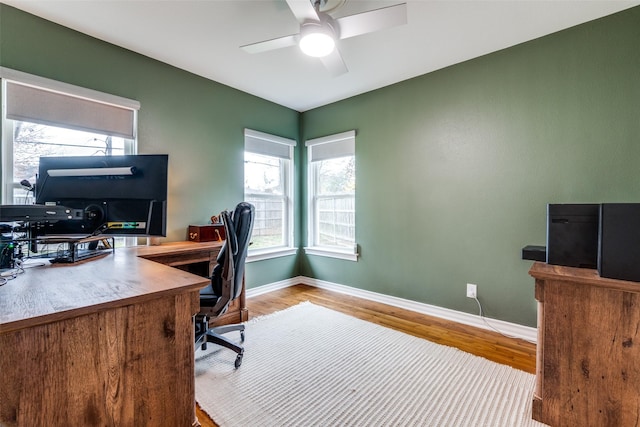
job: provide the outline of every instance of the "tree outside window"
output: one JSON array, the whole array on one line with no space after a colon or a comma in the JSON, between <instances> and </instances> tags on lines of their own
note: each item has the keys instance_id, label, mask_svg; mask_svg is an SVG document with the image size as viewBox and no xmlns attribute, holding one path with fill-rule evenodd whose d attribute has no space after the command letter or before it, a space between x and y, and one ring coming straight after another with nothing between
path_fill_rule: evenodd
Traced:
<instances>
[{"instance_id":1,"label":"tree outside window","mask_svg":"<svg viewBox=\"0 0 640 427\"><path fill-rule=\"evenodd\" d=\"M255 206L255 218L252 236L252 244L249 250L249 257L261 256L266 257L287 255L295 253L293 246L293 152L296 141L252 130L245 128L245 163L244 172L245 184L244 199Z\"/></svg>"},{"instance_id":2,"label":"tree outside window","mask_svg":"<svg viewBox=\"0 0 640 427\"><path fill-rule=\"evenodd\" d=\"M13 193L8 196L12 204L29 204L34 203L34 193L26 190L20 183L25 180L35 186L37 177L39 158L43 156L88 156L121 155L125 154L125 140L121 138L45 125L20 121L12 121L13 125Z\"/></svg>"},{"instance_id":3,"label":"tree outside window","mask_svg":"<svg viewBox=\"0 0 640 427\"><path fill-rule=\"evenodd\" d=\"M309 254L341 258L356 261L357 257L355 196L356 192L355 130L305 141L308 148L308 172L309 194L308 217L308 241L304 251Z\"/></svg>"}]
</instances>

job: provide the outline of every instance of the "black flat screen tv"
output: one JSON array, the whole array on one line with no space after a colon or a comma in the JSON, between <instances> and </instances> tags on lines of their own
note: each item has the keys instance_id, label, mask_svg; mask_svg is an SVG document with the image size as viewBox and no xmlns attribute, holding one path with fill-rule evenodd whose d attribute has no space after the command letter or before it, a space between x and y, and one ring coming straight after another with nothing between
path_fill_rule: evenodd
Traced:
<instances>
[{"instance_id":1,"label":"black flat screen tv","mask_svg":"<svg viewBox=\"0 0 640 427\"><path fill-rule=\"evenodd\" d=\"M32 233L36 235L93 235L102 234L128 236L166 236L167 181L168 173L168 155L84 156L40 157L39 171L35 188L36 204L47 205L59 205L74 209L80 209L85 213L82 220L75 220L38 223Z\"/></svg>"}]
</instances>

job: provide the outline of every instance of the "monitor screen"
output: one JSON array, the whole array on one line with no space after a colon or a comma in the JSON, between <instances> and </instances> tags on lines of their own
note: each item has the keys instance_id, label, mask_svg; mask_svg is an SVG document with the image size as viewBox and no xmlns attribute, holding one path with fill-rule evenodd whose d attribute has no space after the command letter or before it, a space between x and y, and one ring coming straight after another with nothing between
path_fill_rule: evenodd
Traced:
<instances>
[{"instance_id":1,"label":"monitor screen","mask_svg":"<svg viewBox=\"0 0 640 427\"><path fill-rule=\"evenodd\" d=\"M48 223L38 223L34 231L36 235L79 234L101 234L135 236L166 236L166 220L168 155L126 155L124 156L77 156L41 157L35 191L37 204L48 205L59 205L75 209L82 209L85 214L81 221L60 221Z\"/></svg>"}]
</instances>

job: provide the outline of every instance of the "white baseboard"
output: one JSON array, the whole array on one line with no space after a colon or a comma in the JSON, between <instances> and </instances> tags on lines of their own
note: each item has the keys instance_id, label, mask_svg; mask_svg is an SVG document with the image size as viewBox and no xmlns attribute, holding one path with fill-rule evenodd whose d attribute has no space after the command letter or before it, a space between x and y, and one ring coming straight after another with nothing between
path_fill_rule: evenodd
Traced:
<instances>
[{"instance_id":1,"label":"white baseboard","mask_svg":"<svg viewBox=\"0 0 640 427\"><path fill-rule=\"evenodd\" d=\"M505 335L526 340L533 343L537 343L537 328L525 326L496 319L490 319L467 313L418 302L334 283L302 276L292 278L249 289L245 292L248 298L298 284L303 284L353 296L432 316L487 330L498 331Z\"/></svg>"},{"instance_id":2,"label":"white baseboard","mask_svg":"<svg viewBox=\"0 0 640 427\"><path fill-rule=\"evenodd\" d=\"M246 290L246 297L248 298L260 295L281 289L299 284L305 284L306 277L302 276L298 276L293 278L287 279L280 281L267 284L252 288Z\"/></svg>"}]
</instances>

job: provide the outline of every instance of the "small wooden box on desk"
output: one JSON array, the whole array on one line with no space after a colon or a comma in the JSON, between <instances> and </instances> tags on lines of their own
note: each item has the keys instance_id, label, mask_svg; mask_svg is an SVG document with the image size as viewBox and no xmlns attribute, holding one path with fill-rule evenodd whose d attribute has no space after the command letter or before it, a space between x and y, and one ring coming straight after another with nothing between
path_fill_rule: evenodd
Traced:
<instances>
[{"instance_id":1,"label":"small wooden box on desk","mask_svg":"<svg viewBox=\"0 0 640 427\"><path fill-rule=\"evenodd\" d=\"M184 270L197 275L205 277L211 277L213 270L217 263L217 256L223 245L224 241L211 241L209 242L179 242L165 243L160 245L139 247L137 251L138 256L147 259ZM225 314L213 320L210 324L216 326L227 324L241 323L248 320L248 310L246 306L245 288L243 287L242 292L239 298L233 301Z\"/></svg>"},{"instance_id":2,"label":"small wooden box on desk","mask_svg":"<svg viewBox=\"0 0 640 427\"><path fill-rule=\"evenodd\" d=\"M226 239L224 225L222 224L211 224L207 225L190 225L188 229L188 240L194 242L201 242L222 241Z\"/></svg>"},{"instance_id":3,"label":"small wooden box on desk","mask_svg":"<svg viewBox=\"0 0 640 427\"><path fill-rule=\"evenodd\" d=\"M535 296L538 302L538 329L536 386L533 401L532 414L534 419L553 426L621 426L636 425L640 415L640 291L640 283L605 278L601 278L596 270L558 266L536 262L528 273L535 278Z\"/></svg>"}]
</instances>

